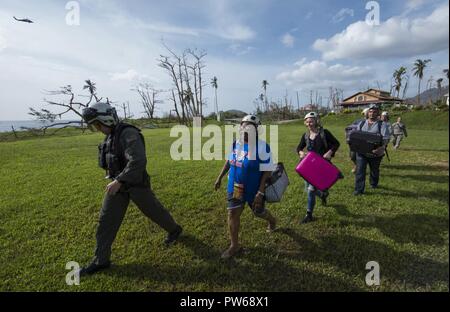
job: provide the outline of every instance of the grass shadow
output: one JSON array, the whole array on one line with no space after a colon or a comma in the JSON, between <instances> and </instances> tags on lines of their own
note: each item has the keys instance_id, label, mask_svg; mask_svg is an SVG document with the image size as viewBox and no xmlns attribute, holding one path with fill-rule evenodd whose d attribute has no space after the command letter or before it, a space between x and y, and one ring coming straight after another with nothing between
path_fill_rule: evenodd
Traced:
<instances>
[{"instance_id":1,"label":"grass shadow","mask_svg":"<svg viewBox=\"0 0 450 312\"><path fill-rule=\"evenodd\" d=\"M423 258L407 252L398 251L382 243L376 241L345 235L339 235L327 236L321 239L317 244L304 239L300 234L293 230L288 230L283 232L292 238L298 245L302 252L295 253L281 253L279 258L293 258L297 260L301 259L310 262L325 262L337 267L341 271L353 276L359 276L363 281L367 272L365 268L366 263L370 261L376 261L380 264L380 268L382 277L381 283L383 284L383 278L387 278L390 282L405 283L413 288L418 287L427 287L437 282L448 283L449 275L449 270L448 263L443 263L432 260L428 258Z\"/></svg>"},{"instance_id":2,"label":"grass shadow","mask_svg":"<svg viewBox=\"0 0 450 312\"><path fill-rule=\"evenodd\" d=\"M217 262L221 254L220 251L211 246L206 244L202 241L194 236L189 234L182 234L178 240L178 243L183 245L188 248L194 252L196 256L206 261L210 261Z\"/></svg>"},{"instance_id":3,"label":"grass shadow","mask_svg":"<svg viewBox=\"0 0 450 312\"><path fill-rule=\"evenodd\" d=\"M386 163L382 166L387 169L407 170L416 171L424 171L428 172L433 171L437 171L442 172L443 170L447 170L448 172L448 163L447 166L441 165L433 165L413 164L396 164Z\"/></svg>"},{"instance_id":4,"label":"grass shadow","mask_svg":"<svg viewBox=\"0 0 450 312\"><path fill-rule=\"evenodd\" d=\"M442 246L446 244L446 240L444 236L449 227L449 222L447 218L432 216L424 214L403 214L393 217L363 216L353 216L354 221L343 220L340 224L344 226L351 225L368 228L376 228L389 238L401 244L411 243Z\"/></svg>"},{"instance_id":5,"label":"grass shadow","mask_svg":"<svg viewBox=\"0 0 450 312\"><path fill-rule=\"evenodd\" d=\"M352 217L353 215L348 209L346 205L338 204L334 204L334 203L332 204L328 204L328 207L333 208L334 208L339 215L348 217Z\"/></svg>"},{"instance_id":6,"label":"grass shadow","mask_svg":"<svg viewBox=\"0 0 450 312\"><path fill-rule=\"evenodd\" d=\"M433 149L410 147L400 147L400 149L407 151L417 151L434 152L449 152L449 149Z\"/></svg>"},{"instance_id":7,"label":"grass shadow","mask_svg":"<svg viewBox=\"0 0 450 312\"><path fill-rule=\"evenodd\" d=\"M431 200L437 200L444 203L449 204L449 193L448 189L444 190L436 190L424 192L414 192L403 190L398 190L391 188L387 188L379 184L378 189L384 190L385 195L407 198L407 199L416 198L422 197ZM376 194L370 193L365 194L368 195L374 195Z\"/></svg>"},{"instance_id":8,"label":"grass shadow","mask_svg":"<svg viewBox=\"0 0 450 312\"><path fill-rule=\"evenodd\" d=\"M444 175L403 175L389 174L385 174L384 176L401 179L410 179L422 182L443 183L449 183L449 177Z\"/></svg>"},{"instance_id":9,"label":"grass shadow","mask_svg":"<svg viewBox=\"0 0 450 312\"><path fill-rule=\"evenodd\" d=\"M242 291L332 291L362 291L356 286L337 277L310 271L306 265L305 269L294 266L280 258L276 257L280 254L275 250L266 248L256 247L254 248L246 248L245 252L230 261L217 260L218 264L210 262L199 264L191 263L187 266L179 265L154 265L146 263L117 264L104 274L128 279L132 281L139 280L149 280L173 285L175 290L197 290L207 284L209 289L200 289L204 291L221 291L225 290Z\"/></svg>"},{"instance_id":10,"label":"grass shadow","mask_svg":"<svg viewBox=\"0 0 450 312\"><path fill-rule=\"evenodd\" d=\"M425 287L438 282L445 282L448 286L449 272L448 263L443 263L432 260L428 258L423 258L411 253L398 251L382 243L352 236L345 235L327 237L322 241L323 249L329 251L324 258L329 259L333 264L341 268L342 271L359 275L363 270L365 275L368 271L364 271L365 266L368 261L376 261L380 264L381 274L391 280L400 281L405 282L413 287Z\"/></svg>"}]
</instances>

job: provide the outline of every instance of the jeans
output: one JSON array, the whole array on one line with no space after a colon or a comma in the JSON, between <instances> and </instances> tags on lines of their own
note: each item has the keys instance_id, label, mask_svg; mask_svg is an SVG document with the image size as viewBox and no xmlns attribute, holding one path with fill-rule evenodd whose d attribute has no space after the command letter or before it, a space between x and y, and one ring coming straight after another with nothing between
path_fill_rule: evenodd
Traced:
<instances>
[{"instance_id":1,"label":"jeans","mask_svg":"<svg viewBox=\"0 0 450 312\"><path fill-rule=\"evenodd\" d=\"M352 151L350 151L349 156L352 162L356 165L356 152Z\"/></svg>"},{"instance_id":2,"label":"jeans","mask_svg":"<svg viewBox=\"0 0 450 312\"><path fill-rule=\"evenodd\" d=\"M323 193L312 185L307 182L305 182L305 189L307 192L307 211L308 213L312 213L314 209L316 201L316 196L321 197L322 197Z\"/></svg>"},{"instance_id":3,"label":"jeans","mask_svg":"<svg viewBox=\"0 0 450 312\"><path fill-rule=\"evenodd\" d=\"M379 176L380 172L379 170L381 162L383 157L367 157L358 153L357 152L356 157L357 166L355 178L355 192L363 193L365 189L366 169L368 163L370 170L370 175L369 182L372 187L377 187L379 182Z\"/></svg>"},{"instance_id":4,"label":"jeans","mask_svg":"<svg viewBox=\"0 0 450 312\"><path fill-rule=\"evenodd\" d=\"M396 149L400 146L400 142L402 141L403 137L403 135L401 134L394 134L393 137L393 142L392 142L394 146L395 150Z\"/></svg>"}]
</instances>

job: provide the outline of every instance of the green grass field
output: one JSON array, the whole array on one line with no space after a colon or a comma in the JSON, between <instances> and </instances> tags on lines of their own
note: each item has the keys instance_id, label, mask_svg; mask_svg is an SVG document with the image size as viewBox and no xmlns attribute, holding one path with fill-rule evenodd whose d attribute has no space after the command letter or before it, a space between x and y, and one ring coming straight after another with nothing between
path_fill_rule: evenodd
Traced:
<instances>
[{"instance_id":1,"label":"green grass field","mask_svg":"<svg viewBox=\"0 0 450 312\"><path fill-rule=\"evenodd\" d=\"M279 221L279 231L269 234L265 232L265 223L252 215L249 209L244 210L241 225L241 241L246 250L230 262L221 260L219 255L228 245L226 214L225 186L218 192L213 192L213 183L224 161L171 161L170 146L175 139L169 137L169 129L144 130L147 145L148 167L155 193L186 231L179 242L170 248L163 247L164 232L144 217L134 205L130 206L114 245L111 270L83 279L78 287L65 284L66 264L70 260L85 264L90 261L95 245L95 231L105 183L103 171L97 167L97 145L102 138L101 134L87 134L67 137L57 136L40 139L0 143L1 164L0 169L0 291L448 291L449 268L448 167L449 155L448 126L421 131L416 123L410 125L409 136L398 151L390 150L391 162L383 160L379 190L370 190L362 197L352 197L354 181L348 156L348 148L344 143L343 122L333 117L324 123L340 140L341 147L334 162L346 176L331 189L328 207L322 207L319 200L315 212L316 222L301 226L298 221L305 215L306 199L303 180L293 171L298 160L294 150L305 127L297 123L279 126L279 160L285 162L291 183L282 203L268 205ZM380 265L381 285L368 287L365 282L368 261L377 261Z\"/></svg>"}]
</instances>

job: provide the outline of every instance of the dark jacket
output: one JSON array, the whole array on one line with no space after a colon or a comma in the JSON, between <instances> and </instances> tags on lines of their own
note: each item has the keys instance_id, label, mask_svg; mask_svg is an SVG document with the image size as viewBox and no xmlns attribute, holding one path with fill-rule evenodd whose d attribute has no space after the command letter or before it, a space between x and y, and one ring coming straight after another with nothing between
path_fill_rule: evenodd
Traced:
<instances>
[{"instance_id":1,"label":"dark jacket","mask_svg":"<svg viewBox=\"0 0 450 312\"><path fill-rule=\"evenodd\" d=\"M323 156L329 149L333 150L333 156L338 149L340 145L339 141L326 129L323 129L324 137L327 143L327 150L322 137L319 132L314 139L315 140L310 140L310 146L307 146L306 133L303 134L297 147L297 153L302 150L306 147L309 151L313 151Z\"/></svg>"},{"instance_id":2,"label":"dark jacket","mask_svg":"<svg viewBox=\"0 0 450 312\"><path fill-rule=\"evenodd\" d=\"M146 169L147 162L145 148L145 141L139 129L133 126L121 123L114 128L111 134L107 136L102 144L103 148L100 148L100 153L99 157L104 157L105 162L104 166L99 165L107 171L110 178L115 179L127 186L144 185L148 185L149 179Z\"/></svg>"}]
</instances>

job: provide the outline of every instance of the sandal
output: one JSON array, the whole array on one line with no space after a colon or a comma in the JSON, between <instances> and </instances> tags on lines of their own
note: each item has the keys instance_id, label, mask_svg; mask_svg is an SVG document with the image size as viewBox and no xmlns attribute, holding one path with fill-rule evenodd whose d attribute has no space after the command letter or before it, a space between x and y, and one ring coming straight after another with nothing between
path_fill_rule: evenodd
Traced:
<instances>
[{"instance_id":1,"label":"sandal","mask_svg":"<svg viewBox=\"0 0 450 312\"><path fill-rule=\"evenodd\" d=\"M227 250L222 253L221 258L224 259L229 259L236 255L241 249L240 245L239 247L235 247L233 248L231 247L227 249Z\"/></svg>"}]
</instances>

